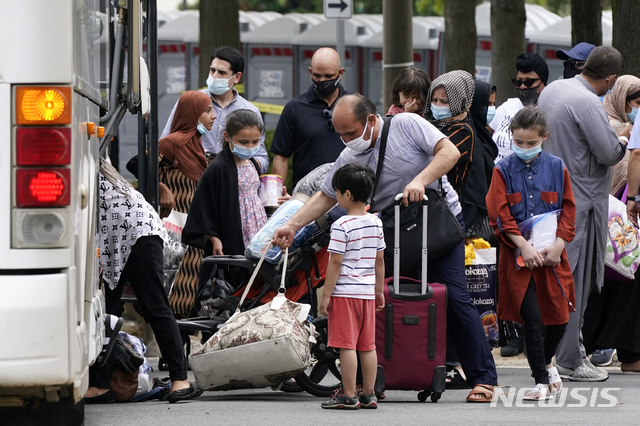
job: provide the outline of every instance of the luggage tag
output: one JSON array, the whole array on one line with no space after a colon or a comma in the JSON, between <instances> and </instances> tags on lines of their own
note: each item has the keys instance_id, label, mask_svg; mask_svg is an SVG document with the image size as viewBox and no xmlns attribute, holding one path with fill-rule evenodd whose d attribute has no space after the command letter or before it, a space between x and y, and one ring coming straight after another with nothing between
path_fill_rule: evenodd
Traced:
<instances>
[{"instance_id":1,"label":"luggage tag","mask_svg":"<svg viewBox=\"0 0 640 426\"><path fill-rule=\"evenodd\" d=\"M270 309L275 310L279 310L288 299L286 298L285 293L286 292L285 281L288 259L288 247L285 250L284 260L281 278L281 283L278 292L277 296L272 300L270 305ZM309 313L311 309L311 305L302 303L293 302L300 306L300 311L297 317L300 322L303 323L308 320Z\"/></svg>"},{"instance_id":2,"label":"luggage tag","mask_svg":"<svg viewBox=\"0 0 640 426\"><path fill-rule=\"evenodd\" d=\"M285 251L284 261L282 271L280 288L278 289L278 293L276 297L272 300L270 305L270 309L275 310L279 310L283 305L286 300L285 294L286 290L285 285L285 278L287 269L288 257L288 246Z\"/></svg>"}]
</instances>

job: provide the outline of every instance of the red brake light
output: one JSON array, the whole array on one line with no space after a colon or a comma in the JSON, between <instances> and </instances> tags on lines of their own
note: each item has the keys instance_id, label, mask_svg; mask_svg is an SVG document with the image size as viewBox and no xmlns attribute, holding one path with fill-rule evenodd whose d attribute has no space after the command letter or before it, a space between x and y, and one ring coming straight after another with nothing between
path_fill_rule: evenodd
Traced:
<instances>
[{"instance_id":1,"label":"red brake light","mask_svg":"<svg viewBox=\"0 0 640 426\"><path fill-rule=\"evenodd\" d=\"M16 199L17 207L38 207L65 206L70 204L70 193L69 189L70 181L70 169L18 169L16 172Z\"/></svg>"},{"instance_id":2,"label":"red brake light","mask_svg":"<svg viewBox=\"0 0 640 426\"><path fill-rule=\"evenodd\" d=\"M16 131L16 160L17 166L39 166L66 165L70 164L71 154L71 128L37 128L18 128Z\"/></svg>"}]
</instances>

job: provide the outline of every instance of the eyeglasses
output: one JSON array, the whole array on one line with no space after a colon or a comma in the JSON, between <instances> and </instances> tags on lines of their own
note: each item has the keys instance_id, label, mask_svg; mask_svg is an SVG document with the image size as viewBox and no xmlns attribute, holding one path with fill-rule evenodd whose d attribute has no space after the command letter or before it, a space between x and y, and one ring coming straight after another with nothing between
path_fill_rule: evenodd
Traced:
<instances>
[{"instance_id":1,"label":"eyeglasses","mask_svg":"<svg viewBox=\"0 0 640 426\"><path fill-rule=\"evenodd\" d=\"M511 80L515 87L517 88L523 85L528 88L531 88L535 81L538 81L542 79L538 78L532 79L526 78L528 79L523 80L512 78Z\"/></svg>"},{"instance_id":2,"label":"eyeglasses","mask_svg":"<svg viewBox=\"0 0 640 426\"><path fill-rule=\"evenodd\" d=\"M565 61L564 62L564 66L573 69L583 69L584 65L585 65L586 61L574 60L567 60Z\"/></svg>"},{"instance_id":3,"label":"eyeglasses","mask_svg":"<svg viewBox=\"0 0 640 426\"><path fill-rule=\"evenodd\" d=\"M329 119L327 123L327 127L331 130L334 130L334 127L332 121L332 110L330 109L324 109L323 111L323 115L324 117Z\"/></svg>"}]
</instances>

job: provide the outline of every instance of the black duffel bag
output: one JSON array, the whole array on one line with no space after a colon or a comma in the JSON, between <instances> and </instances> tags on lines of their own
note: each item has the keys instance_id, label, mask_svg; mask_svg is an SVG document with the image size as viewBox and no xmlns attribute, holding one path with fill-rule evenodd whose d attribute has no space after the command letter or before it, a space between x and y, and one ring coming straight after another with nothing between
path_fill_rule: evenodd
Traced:
<instances>
[{"instance_id":1,"label":"black duffel bag","mask_svg":"<svg viewBox=\"0 0 640 426\"><path fill-rule=\"evenodd\" d=\"M438 191L426 187L425 194L427 198L427 244L428 262L432 262L458 245L464 240L464 232L457 219L447 206L444 191ZM422 232L424 219L423 214L423 203L415 202L406 207L402 205L400 207L400 253L401 257L400 276L411 276L421 268ZM380 216L383 226L386 247L385 254L386 276L393 276L394 230L395 221L394 212L395 202L381 210ZM397 202L401 204L401 198Z\"/></svg>"}]
</instances>

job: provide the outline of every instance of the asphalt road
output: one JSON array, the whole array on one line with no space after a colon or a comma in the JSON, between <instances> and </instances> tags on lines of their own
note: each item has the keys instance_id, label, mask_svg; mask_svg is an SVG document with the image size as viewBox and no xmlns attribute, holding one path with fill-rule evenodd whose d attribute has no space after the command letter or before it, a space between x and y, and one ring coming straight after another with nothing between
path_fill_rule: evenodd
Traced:
<instances>
[{"instance_id":1,"label":"asphalt road","mask_svg":"<svg viewBox=\"0 0 640 426\"><path fill-rule=\"evenodd\" d=\"M493 404L474 404L463 402L469 390L447 390L438 403L418 402L416 392L400 391L389 391L377 410L342 411L320 409L322 399L305 393L286 393L269 389L244 390L220 392L206 392L195 400L173 404L160 401L86 406L85 426L126 425L144 426L173 425L205 426L220 425L297 425L332 424L421 425L478 424L513 425L532 424L631 425L640 424L640 375L623 375L617 367L610 368L610 377L606 382L590 383L564 383L566 397L556 397L549 406L544 406L518 401L518 391L533 385L529 368L498 368L499 382L505 395ZM166 376L165 372L154 372L155 376ZM153 359L150 364L157 365L157 360Z\"/></svg>"}]
</instances>

